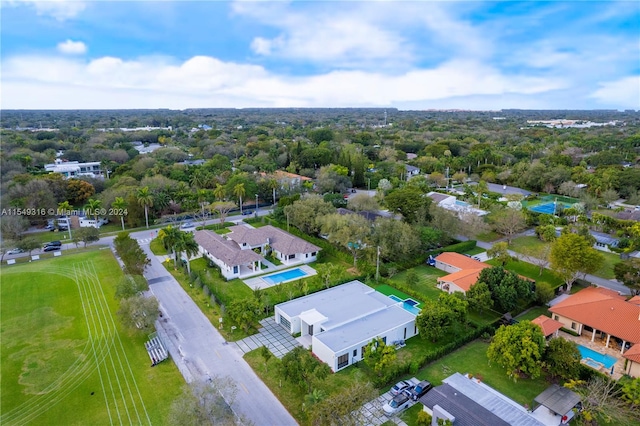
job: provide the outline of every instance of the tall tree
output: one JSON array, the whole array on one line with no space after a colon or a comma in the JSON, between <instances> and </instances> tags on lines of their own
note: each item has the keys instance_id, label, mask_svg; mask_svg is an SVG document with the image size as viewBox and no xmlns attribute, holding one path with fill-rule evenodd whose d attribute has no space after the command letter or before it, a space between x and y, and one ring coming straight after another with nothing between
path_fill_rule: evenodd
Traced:
<instances>
[{"instance_id":1,"label":"tall tree","mask_svg":"<svg viewBox=\"0 0 640 426\"><path fill-rule=\"evenodd\" d=\"M507 238L507 241L510 245L513 236L524 230L526 226L526 221L524 215L521 210L511 208L507 207L499 210L491 215L491 220L496 231Z\"/></svg>"},{"instance_id":2,"label":"tall tree","mask_svg":"<svg viewBox=\"0 0 640 426\"><path fill-rule=\"evenodd\" d=\"M420 224L424 224L431 219L429 211L431 203L431 198L427 196L424 192L417 188L412 186L405 186L407 187L397 189L386 195L384 202L390 211L401 214L408 223Z\"/></svg>"},{"instance_id":3,"label":"tall tree","mask_svg":"<svg viewBox=\"0 0 640 426\"><path fill-rule=\"evenodd\" d=\"M242 199L244 195L245 197L246 191L244 183L238 183L238 184L234 186L233 191L234 195L239 198L240 213L243 214L243 201Z\"/></svg>"},{"instance_id":4,"label":"tall tree","mask_svg":"<svg viewBox=\"0 0 640 426\"><path fill-rule=\"evenodd\" d=\"M554 379L570 380L578 378L580 371L581 354L578 349L576 343L565 339L556 337L549 341L544 354L544 361L545 367L549 375Z\"/></svg>"},{"instance_id":5,"label":"tall tree","mask_svg":"<svg viewBox=\"0 0 640 426\"><path fill-rule=\"evenodd\" d=\"M493 302L490 290L486 283L480 282L471 286L466 293L466 297L471 307L472 307L482 313L485 310L491 309L493 306Z\"/></svg>"},{"instance_id":6,"label":"tall tree","mask_svg":"<svg viewBox=\"0 0 640 426\"><path fill-rule=\"evenodd\" d=\"M122 230L124 231L125 230L124 219L125 214L126 216L126 211L127 203L124 199L123 197L115 197L115 199L111 205L112 208L116 214L116 215L120 217L121 221Z\"/></svg>"},{"instance_id":7,"label":"tall tree","mask_svg":"<svg viewBox=\"0 0 640 426\"><path fill-rule=\"evenodd\" d=\"M311 416L311 424L314 426L337 425L346 426L356 426L366 424L370 421L365 415L362 406L378 396L378 392L370 382L366 382L358 380L345 387L327 397L313 406Z\"/></svg>"},{"instance_id":8,"label":"tall tree","mask_svg":"<svg viewBox=\"0 0 640 426\"><path fill-rule=\"evenodd\" d=\"M154 199L153 195L150 191L148 185L137 190L136 198L137 198L139 204L144 207L145 218L146 228L149 229L148 212L149 207L153 206Z\"/></svg>"},{"instance_id":9,"label":"tall tree","mask_svg":"<svg viewBox=\"0 0 640 426\"><path fill-rule=\"evenodd\" d=\"M452 324L454 315L450 308L440 303L432 301L426 301L415 320L420 336L425 339L429 339L433 342L435 342L447 332Z\"/></svg>"},{"instance_id":10,"label":"tall tree","mask_svg":"<svg viewBox=\"0 0 640 426\"><path fill-rule=\"evenodd\" d=\"M154 325L159 313L159 305L158 300L154 297L146 297L142 295L137 295L126 299L122 299L120 303L119 315L123 324L129 328L139 330L142 332L148 333L154 330Z\"/></svg>"},{"instance_id":11,"label":"tall tree","mask_svg":"<svg viewBox=\"0 0 640 426\"><path fill-rule=\"evenodd\" d=\"M582 408L577 414L577 418L581 423L590 425L609 424L623 425L628 424L637 424L638 414L627 402L622 399L621 389L617 382L606 377L593 377L587 381L581 380L569 380L564 386L579 394L581 398Z\"/></svg>"},{"instance_id":12,"label":"tall tree","mask_svg":"<svg viewBox=\"0 0 640 426\"><path fill-rule=\"evenodd\" d=\"M604 258L596 249L592 248L590 243L583 237L577 234L571 233L563 233L552 245L550 256L550 266L564 281L567 287L567 291L570 291L572 284L579 275L592 273L598 270L604 262Z\"/></svg>"},{"instance_id":13,"label":"tall tree","mask_svg":"<svg viewBox=\"0 0 640 426\"><path fill-rule=\"evenodd\" d=\"M93 216L97 226L97 217L100 211L102 206L102 202L100 200L96 199L89 199L87 203L84 208L88 213L89 214Z\"/></svg>"},{"instance_id":14,"label":"tall tree","mask_svg":"<svg viewBox=\"0 0 640 426\"><path fill-rule=\"evenodd\" d=\"M190 425L211 426L216 425L231 426L236 424L236 417L230 407L235 401L238 390L236 382L229 377L214 376L205 381L194 381L184 387L181 395L172 402L167 418L167 423L174 425Z\"/></svg>"},{"instance_id":15,"label":"tall tree","mask_svg":"<svg viewBox=\"0 0 640 426\"><path fill-rule=\"evenodd\" d=\"M321 382L329 375L331 370L328 365L320 361L312 355L310 351L302 347L298 346L284 356L281 363L282 373L285 378L291 382L298 385L310 393L314 382Z\"/></svg>"},{"instance_id":16,"label":"tall tree","mask_svg":"<svg viewBox=\"0 0 640 426\"><path fill-rule=\"evenodd\" d=\"M489 258L492 258L498 261L504 267L508 262L512 260L512 256L509 254L508 247L508 242L499 242L494 244L491 248L487 250L487 254Z\"/></svg>"},{"instance_id":17,"label":"tall tree","mask_svg":"<svg viewBox=\"0 0 640 426\"><path fill-rule=\"evenodd\" d=\"M541 373L542 361L545 349L545 339L540 327L528 321L523 321L509 326L502 326L497 330L487 351L487 355L490 362L498 364L506 370L507 375L515 380L522 376L534 378L539 377Z\"/></svg>"},{"instance_id":18,"label":"tall tree","mask_svg":"<svg viewBox=\"0 0 640 426\"><path fill-rule=\"evenodd\" d=\"M213 203L210 207L212 211L218 212L219 217L221 226L224 226L224 223L230 211L235 208L235 204L231 202L222 201Z\"/></svg>"},{"instance_id":19,"label":"tall tree","mask_svg":"<svg viewBox=\"0 0 640 426\"><path fill-rule=\"evenodd\" d=\"M175 249L178 257L181 257L182 253L184 253L186 258L186 263L189 276L191 272L190 267L190 261L191 257L197 254L199 250L199 247L194 238L194 234L191 232L180 232L181 234L175 245Z\"/></svg>"},{"instance_id":20,"label":"tall tree","mask_svg":"<svg viewBox=\"0 0 640 426\"><path fill-rule=\"evenodd\" d=\"M183 238L183 232L178 228L170 225L158 231L158 237L165 247L172 255L174 262L174 269L177 265L178 256L177 247L181 238Z\"/></svg>"},{"instance_id":21,"label":"tall tree","mask_svg":"<svg viewBox=\"0 0 640 426\"><path fill-rule=\"evenodd\" d=\"M347 249L353 255L353 266L356 267L357 258L363 251L367 247L371 233L371 223L365 218L356 214L349 214L343 215L336 213L325 215L318 219L321 226L321 232L326 235L330 242L337 244Z\"/></svg>"}]
</instances>

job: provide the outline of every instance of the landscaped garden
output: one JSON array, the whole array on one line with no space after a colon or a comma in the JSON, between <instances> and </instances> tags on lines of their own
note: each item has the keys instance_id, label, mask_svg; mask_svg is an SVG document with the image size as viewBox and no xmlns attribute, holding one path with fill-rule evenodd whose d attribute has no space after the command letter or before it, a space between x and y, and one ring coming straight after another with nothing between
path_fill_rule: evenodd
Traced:
<instances>
[{"instance_id":1,"label":"landscaped garden","mask_svg":"<svg viewBox=\"0 0 640 426\"><path fill-rule=\"evenodd\" d=\"M122 277L121 269L110 251L103 250L70 255L66 250L61 257L1 268L0 306L2 314L1 338L3 347L0 363L2 378L0 424L105 424L114 423L161 424L166 417L172 400L179 394L184 381L173 363L165 362L152 368L144 343L149 337L124 330L115 316L119 301L114 297L116 284Z\"/></svg>"}]
</instances>

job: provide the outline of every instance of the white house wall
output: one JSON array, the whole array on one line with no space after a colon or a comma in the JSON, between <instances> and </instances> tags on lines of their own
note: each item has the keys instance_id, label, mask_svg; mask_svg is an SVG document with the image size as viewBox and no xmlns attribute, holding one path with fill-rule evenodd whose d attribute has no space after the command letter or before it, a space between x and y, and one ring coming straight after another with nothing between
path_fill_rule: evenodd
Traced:
<instances>
[{"instance_id":1,"label":"white house wall","mask_svg":"<svg viewBox=\"0 0 640 426\"><path fill-rule=\"evenodd\" d=\"M234 274L233 268L227 265L222 261L204 250L200 245L199 247L199 252L208 259L215 263L220 269L223 276L228 280L239 277L240 273L240 267L237 268L237 272Z\"/></svg>"},{"instance_id":2,"label":"white house wall","mask_svg":"<svg viewBox=\"0 0 640 426\"><path fill-rule=\"evenodd\" d=\"M328 364L334 372L338 371L338 358L344 354L349 354L349 363L340 370L356 362L363 360L362 353L362 347L370 343L373 338L360 341L350 346L335 353L320 340L322 333L317 334L312 337L312 352L320 359ZM396 327L376 337L386 338L386 344L391 345L397 341L408 339L418 334L415 324L415 320ZM356 355L354 357L354 351L356 351ZM405 327L406 329L406 338L405 335Z\"/></svg>"}]
</instances>

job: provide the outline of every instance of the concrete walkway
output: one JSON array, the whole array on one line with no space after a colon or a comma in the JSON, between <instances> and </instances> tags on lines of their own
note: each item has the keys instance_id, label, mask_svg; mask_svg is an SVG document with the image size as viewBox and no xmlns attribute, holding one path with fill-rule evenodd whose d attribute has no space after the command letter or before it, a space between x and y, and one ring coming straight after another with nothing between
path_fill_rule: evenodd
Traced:
<instances>
[{"instance_id":1,"label":"concrete walkway","mask_svg":"<svg viewBox=\"0 0 640 426\"><path fill-rule=\"evenodd\" d=\"M283 327L276 323L274 317L269 317L260 321L261 327L258 333L233 343L236 344L243 353L247 353L260 347L265 346L273 353L273 355L280 359L294 348L300 345L293 336L290 335Z\"/></svg>"}]
</instances>

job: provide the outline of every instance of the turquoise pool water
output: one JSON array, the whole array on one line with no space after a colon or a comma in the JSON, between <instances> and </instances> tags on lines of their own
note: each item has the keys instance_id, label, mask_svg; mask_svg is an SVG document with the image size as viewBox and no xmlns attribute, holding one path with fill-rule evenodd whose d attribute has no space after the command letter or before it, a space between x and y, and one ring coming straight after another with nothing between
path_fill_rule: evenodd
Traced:
<instances>
[{"instance_id":1,"label":"turquoise pool water","mask_svg":"<svg viewBox=\"0 0 640 426\"><path fill-rule=\"evenodd\" d=\"M584 346L578 345L579 350L583 359L587 359L586 364L594 368L598 368L600 366L594 366L594 364L589 362L589 360L592 360L603 365L604 367L608 369L616 363L617 359L611 356L606 354L602 354Z\"/></svg>"},{"instance_id":2,"label":"turquoise pool water","mask_svg":"<svg viewBox=\"0 0 640 426\"><path fill-rule=\"evenodd\" d=\"M294 269L284 271L261 277L265 281L270 284L275 285L286 281L290 281L299 278L309 275L303 271L299 267Z\"/></svg>"},{"instance_id":3,"label":"turquoise pool water","mask_svg":"<svg viewBox=\"0 0 640 426\"><path fill-rule=\"evenodd\" d=\"M415 315L419 315L420 309L415 307L420 303L412 299L407 299L403 300L398 297L394 295L389 295L388 297L397 302L403 302L402 305L403 309Z\"/></svg>"}]
</instances>

